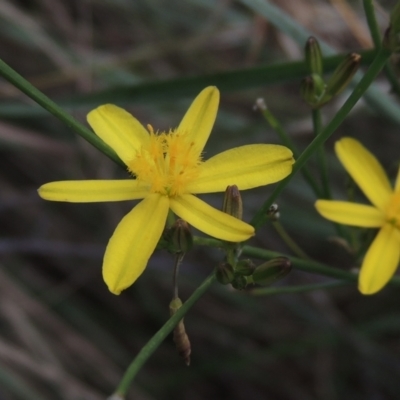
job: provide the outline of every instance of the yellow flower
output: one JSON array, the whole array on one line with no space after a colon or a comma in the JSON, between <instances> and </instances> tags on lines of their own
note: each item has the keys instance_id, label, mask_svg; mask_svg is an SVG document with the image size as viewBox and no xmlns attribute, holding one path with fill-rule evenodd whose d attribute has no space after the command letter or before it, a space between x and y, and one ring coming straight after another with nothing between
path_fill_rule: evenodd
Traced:
<instances>
[{"instance_id":1,"label":"yellow flower","mask_svg":"<svg viewBox=\"0 0 400 400\"><path fill-rule=\"evenodd\" d=\"M129 113L114 105L102 105L88 114L88 121L95 133L117 153L135 179L115 180L62 181L45 184L39 188L39 195L46 200L76 202L94 202L142 199L120 222L109 242L105 253L103 265L103 277L111 293L118 294L132 284L142 273L162 234L169 209L181 218L208 235L231 242L241 242L254 235L254 228L248 224L208 205L192 194L223 192L228 185L236 184L241 190L257 187L281 180L291 172L293 160L291 151L284 146L260 144L243 146L223 152L203 162L202 152L210 134L217 114L220 92L214 87L207 87L196 97L177 128L168 132L155 133L150 125L147 130Z\"/></svg>"},{"instance_id":2,"label":"yellow flower","mask_svg":"<svg viewBox=\"0 0 400 400\"><path fill-rule=\"evenodd\" d=\"M342 201L318 200L315 205L319 213L326 218L339 223L361 227L372 228L381 228L368 250L363 261L359 277L359 291L364 294L373 294L381 290L394 274L398 266L400 255L400 169L393 189L380 163L360 142L351 138L343 138L335 144L336 154L347 171L373 205L356 204Z\"/></svg>"}]
</instances>

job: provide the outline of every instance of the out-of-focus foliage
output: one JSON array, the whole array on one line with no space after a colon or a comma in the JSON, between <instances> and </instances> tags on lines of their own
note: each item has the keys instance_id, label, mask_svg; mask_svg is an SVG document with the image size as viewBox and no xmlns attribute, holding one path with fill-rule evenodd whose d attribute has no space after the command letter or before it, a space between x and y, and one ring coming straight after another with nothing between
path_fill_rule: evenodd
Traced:
<instances>
[{"instance_id":1,"label":"out-of-focus foliage","mask_svg":"<svg viewBox=\"0 0 400 400\"><path fill-rule=\"evenodd\" d=\"M0 399L54 400L101 400L112 393L132 358L169 317L168 307L172 294L173 257L160 249L152 258L146 271L135 285L118 297L110 294L101 278L102 257L109 237L120 219L134 205L130 203L78 204L43 202L35 191L41 184L55 180L127 177L122 169L74 134L72 130L41 109L7 82L0 79L0 266ZM279 138L252 105L262 96L301 150L313 139L310 110L298 94L302 73L250 85L251 69L293 62L297 69L306 73L302 46L251 8L252 1L198 0L120 0L116 1L4 0L0 2L0 57L47 95L66 107L82 122L90 109L109 100L127 108L141 121L161 130L176 126L200 85L220 84L222 99L217 122L207 147L207 157L234 146L252 143L279 143ZM192 345L191 366L187 367L177 354L171 337L163 343L139 374L127 399L208 399L347 400L397 399L400 392L400 305L398 288L389 286L376 296L364 297L357 292L355 285L301 294L256 297L216 284L185 317L185 326ZM372 49L372 43L360 2L348 1L286 0L274 2L295 22L329 44L340 55ZM335 240L336 229L316 214L313 205L316 198L299 174L278 199L282 224L310 257L340 269L350 270L358 260ZM325 146L334 198L343 198L349 187L360 197L332 152L332 143L341 136L355 136L379 158L391 178L395 177L399 162L400 126L361 102ZM180 275L180 297L184 300L224 257L217 249L196 246L184 259ZM264 248L291 253L269 224L261 229L251 243ZM242 193L245 218L248 222L271 192L270 187ZM294 285L330 282L327 278L294 270L281 284ZM376 5L377 18L382 30L387 26L393 1L383 1ZM329 121L347 95L346 91L323 108L323 122ZM391 96L389 84L383 76L375 83L385 96ZM206 200L222 208L222 195L211 195ZM162 87L179 87L172 97ZM307 165L313 174L317 167L313 159ZM230 81L223 73L239 71ZM167 82L187 78L176 86ZM142 84L139 97L133 85Z\"/></svg>"}]
</instances>

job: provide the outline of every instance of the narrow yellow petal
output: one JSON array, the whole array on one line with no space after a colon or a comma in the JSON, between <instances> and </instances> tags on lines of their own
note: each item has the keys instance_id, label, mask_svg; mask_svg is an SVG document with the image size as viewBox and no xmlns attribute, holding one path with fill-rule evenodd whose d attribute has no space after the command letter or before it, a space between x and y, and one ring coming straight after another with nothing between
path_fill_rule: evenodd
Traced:
<instances>
[{"instance_id":1,"label":"narrow yellow petal","mask_svg":"<svg viewBox=\"0 0 400 400\"><path fill-rule=\"evenodd\" d=\"M139 121L126 111L121 108L111 104L105 104L91 111L87 116L88 122L97 135L114 150L124 163L128 164L131 159L135 156L136 150L149 141L149 134Z\"/></svg>"},{"instance_id":2,"label":"narrow yellow petal","mask_svg":"<svg viewBox=\"0 0 400 400\"><path fill-rule=\"evenodd\" d=\"M219 102L219 92L216 87L210 86L201 91L199 95L195 99L184 116L177 130L186 134L190 141L194 142L199 153L202 152L210 134L216 118Z\"/></svg>"},{"instance_id":3,"label":"narrow yellow petal","mask_svg":"<svg viewBox=\"0 0 400 400\"><path fill-rule=\"evenodd\" d=\"M60 181L48 183L41 186L38 190L39 196L46 200L83 203L90 202L121 201L126 200L141 199L147 196L149 192L148 188L142 183L140 183L133 179L125 180L93 180L71 181Z\"/></svg>"},{"instance_id":4,"label":"narrow yellow petal","mask_svg":"<svg viewBox=\"0 0 400 400\"><path fill-rule=\"evenodd\" d=\"M385 216L380 210L372 206L357 204L341 201L319 200L315 203L316 210L325 218L329 220L343 224L361 227L370 227L370 228L383 226Z\"/></svg>"},{"instance_id":5,"label":"narrow yellow petal","mask_svg":"<svg viewBox=\"0 0 400 400\"><path fill-rule=\"evenodd\" d=\"M291 173L294 160L292 156L292 152L286 147L278 145L257 144L234 148L221 153L205 161L201 166L201 171L199 177L187 186L187 191L191 193L207 193L224 191L228 185L237 185L240 190L248 189L273 183L281 180Z\"/></svg>"},{"instance_id":6,"label":"narrow yellow petal","mask_svg":"<svg viewBox=\"0 0 400 400\"><path fill-rule=\"evenodd\" d=\"M169 209L169 201L167 197L156 194L152 194L147 197L141 202L121 220L108 244L104 258L103 267L103 277L110 291L115 294L120 294L121 291L132 285L137 278L141 275L162 234Z\"/></svg>"},{"instance_id":7,"label":"narrow yellow petal","mask_svg":"<svg viewBox=\"0 0 400 400\"><path fill-rule=\"evenodd\" d=\"M388 204L392 191L390 183L386 174L381 165L374 155L367 150L360 142L354 139L346 137L336 142L335 147L336 153L339 159L345 168L369 200L379 209L384 210Z\"/></svg>"},{"instance_id":8,"label":"narrow yellow petal","mask_svg":"<svg viewBox=\"0 0 400 400\"><path fill-rule=\"evenodd\" d=\"M367 252L362 265L359 277L359 288L360 292L367 295L376 293L384 287L394 274L398 266L400 255L400 234L397 228L387 223L379 232Z\"/></svg>"},{"instance_id":9,"label":"narrow yellow petal","mask_svg":"<svg viewBox=\"0 0 400 400\"><path fill-rule=\"evenodd\" d=\"M254 228L250 225L210 206L193 195L188 194L170 200L170 206L173 212L193 226L203 232L218 239L234 242L242 242L254 235Z\"/></svg>"}]
</instances>

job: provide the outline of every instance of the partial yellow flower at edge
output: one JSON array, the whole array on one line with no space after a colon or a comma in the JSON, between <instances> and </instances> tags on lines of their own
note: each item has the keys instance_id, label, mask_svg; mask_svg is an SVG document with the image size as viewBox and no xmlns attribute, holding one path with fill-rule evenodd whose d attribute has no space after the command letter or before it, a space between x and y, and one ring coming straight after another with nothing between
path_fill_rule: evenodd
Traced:
<instances>
[{"instance_id":1,"label":"partial yellow flower at edge","mask_svg":"<svg viewBox=\"0 0 400 400\"><path fill-rule=\"evenodd\" d=\"M336 142L335 150L339 159L350 175L373 205L356 204L351 202L327 200L318 200L315 204L317 211L324 217L332 221L353 226L363 227L380 228L379 232L366 253L360 270L358 287L361 293L368 295L376 293L384 287L394 274L398 266L400 255L400 170L393 190L391 186L389 180L378 160L361 143L354 139L346 137Z\"/></svg>"},{"instance_id":2,"label":"partial yellow flower at edge","mask_svg":"<svg viewBox=\"0 0 400 400\"><path fill-rule=\"evenodd\" d=\"M117 153L134 179L118 180L65 181L48 183L38 188L39 195L46 200L76 202L95 202L143 199L121 220L107 246L103 263L103 277L110 291L116 295L131 285L143 272L162 234L169 209L195 227L207 234L219 239L234 242L245 241L254 235L254 227L208 205L192 194L224 192L227 186L236 184L240 191L277 182L291 173L294 161L291 151L284 146L260 144L238 147L219 154L206 161L202 160L202 153L215 121L219 102L219 90L214 87L207 87L196 97L177 128L166 132L155 132L149 124L146 128L128 112L114 105L100 106L88 114L88 121L95 133Z\"/></svg>"}]
</instances>

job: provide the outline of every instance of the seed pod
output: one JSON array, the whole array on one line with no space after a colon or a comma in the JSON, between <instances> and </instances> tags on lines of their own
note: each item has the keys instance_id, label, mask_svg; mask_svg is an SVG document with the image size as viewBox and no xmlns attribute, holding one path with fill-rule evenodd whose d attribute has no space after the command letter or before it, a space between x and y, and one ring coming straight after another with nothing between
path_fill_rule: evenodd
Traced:
<instances>
[{"instance_id":1,"label":"seed pod","mask_svg":"<svg viewBox=\"0 0 400 400\"><path fill-rule=\"evenodd\" d=\"M184 360L185 364L188 366L190 365L191 345L187 334L185 328L183 319L182 318L175 327L173 331L173 340L175 344L177 350L179 354ZM170 315L173 316L179 309L182 305L182 301L178 298L174 298L170 303L169 307L170 311Z\"/></svg>"}]
</instances>

